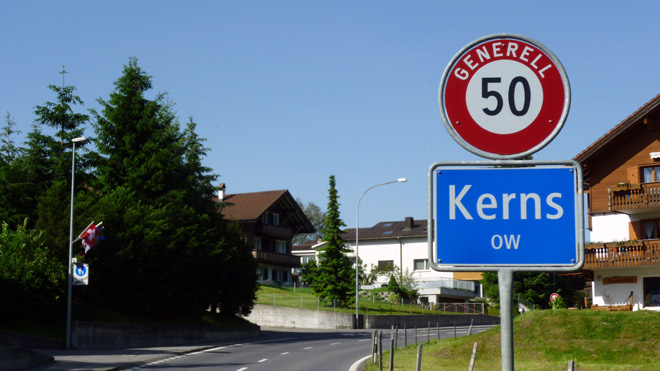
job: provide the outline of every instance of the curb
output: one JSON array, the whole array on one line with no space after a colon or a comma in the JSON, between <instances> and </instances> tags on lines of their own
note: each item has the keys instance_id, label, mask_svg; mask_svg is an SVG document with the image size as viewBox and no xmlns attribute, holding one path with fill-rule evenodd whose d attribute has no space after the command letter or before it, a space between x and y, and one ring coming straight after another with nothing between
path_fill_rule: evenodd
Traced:
<instances>
[{"instance_id":1,"label":"curb","mask_svg":"<svg viewBox=\"0 0 660 371\"><path fill-rule=\"evenodd\" d=\"M368 359L372 357L369 355L362 358L360 359L354 363L353 363L349 369L349 371L360 371L364 370L364 368Z\"/></svg>"}]
</instances>

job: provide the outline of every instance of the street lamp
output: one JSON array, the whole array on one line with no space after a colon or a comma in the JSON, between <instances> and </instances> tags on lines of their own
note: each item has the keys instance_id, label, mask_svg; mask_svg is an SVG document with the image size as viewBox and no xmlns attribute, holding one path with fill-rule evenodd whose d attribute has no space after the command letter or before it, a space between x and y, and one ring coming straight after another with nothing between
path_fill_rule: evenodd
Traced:
<instances>
[{"instance_id":1,"label":"street lamp","mask_svg":"<svg viewBox=\"0 0 660 371\"><path fill-rule=\"evenodd\" d=\"M400 182L405 182L408 180L405 178L398 178L397 180L391 181L385 183L379 184L372 186L365 190L359 200L357 205L356 218L356 224L355 247L355 279L356 311L355 315L356 323L356 328L359 328L359 244L358 240L359 230L359 211L360 203L365 194L372 189L377 187L395 183Z\"/></svg>"},{"instance_id":2,"label":"street lamp","mask_svg":"<svg viewBox=\"0 0 660 371\"><path fill-rule=\"evenodd\" d=\"M70 217L70 236L68 256L68 272L67 285L68 289L67 296L67 315L66 338L66 348L70 348L71 344L71 316L72 294L72 281L73 277L72 264L73 229L74 205L75 165L75 153L76 143L82 146L84 144L89 140L84 137L78 137L71 140L72 144L72 159L71 182L71 194Z\"/></svg>"}]
</instances>

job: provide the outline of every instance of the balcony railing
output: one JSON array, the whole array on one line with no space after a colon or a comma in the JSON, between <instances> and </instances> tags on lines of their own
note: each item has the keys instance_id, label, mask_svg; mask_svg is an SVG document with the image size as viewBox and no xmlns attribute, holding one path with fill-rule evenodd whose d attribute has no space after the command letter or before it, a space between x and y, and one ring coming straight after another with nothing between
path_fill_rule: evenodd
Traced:
<instances>
[{"instance_id":1,"label":"balcony railing","mask_svg":"<svg viewBox=\"0 0 660 371\"><path fill-rule=\"evenodd\" d=\"M278 265L296 268L301 266L300 261L300 257L298 256L276 253L276 252L257 250L252 250L252 254L255 259L260 263Z\"/></svg>"},{"instance_id":2,"label":"balcony railing","mask_svg":"<svg viewBox=\"0 0 660 371\"><path fill-rule=\"evenodd\" d=\"M633 241L625 243L611 243L591 244L585 245L585 263L583 269L590 270L601 268L635 267L639 266L660 265L660 241L656 240L643 240L641 241Z\"/></svg>"},{"instance_id":3,"label":"balcony railing","mask_svg":"<svg viewBox=\"0 0 660 371\"><path fill-rule=\"evenodd\" d=\"M627 210L656 207L660 207L660 183L646 183L642 184L622 184L615 186L613 186L608 189L610 210Z\"/></svg>"}]
</instances>

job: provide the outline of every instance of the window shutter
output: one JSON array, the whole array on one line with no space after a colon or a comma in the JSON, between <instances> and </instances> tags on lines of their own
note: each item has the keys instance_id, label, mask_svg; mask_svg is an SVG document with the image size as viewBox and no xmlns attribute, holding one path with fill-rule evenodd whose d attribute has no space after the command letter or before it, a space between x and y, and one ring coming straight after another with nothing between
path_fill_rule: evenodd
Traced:
<instances>
[{"instance_id":1,"label":"window shutter","mask_svg":"<svg viewBox=\"0 0 660 371\"><path fill-rule=\"evenodd\" d=\"M643 235L641 229L642 224L641 221L636 221L634 222L630 222L629 225L629 239L632 240L636 240L643 239Z\"/></svg>"},{"instance_id":2,"label":"window shutter","mask_svg":"<svg viewBox=\"0 0 660 371\"><path fill-rule=\"evenodd\" d=\"M639 184L639 168L637 167L631 167L629 168L628 169L628 182L632 184Z\"/></svg>"}]
</instances>

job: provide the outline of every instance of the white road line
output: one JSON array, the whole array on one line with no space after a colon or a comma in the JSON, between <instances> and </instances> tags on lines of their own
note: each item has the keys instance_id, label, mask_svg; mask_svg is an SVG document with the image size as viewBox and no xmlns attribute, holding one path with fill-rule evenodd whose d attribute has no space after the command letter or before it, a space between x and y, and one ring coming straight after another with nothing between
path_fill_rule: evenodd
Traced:
<instances>
[{"instance_id":1,"label":"white road line","mask_svg":"<svg viewBox=\"0 0 660 371\"><path fill-rule=\"evenodd\" d=\"M358 340L359 342L370 341L372 340L370 339L362 339Z\"/></svg>"},{"instance_id":2,"label":"white road line","mask_svg":"<svg viewBox=\"0 0 660 371\"><path fill-rule=\"evenodd\" d=\"M285 352L281 353L281 355L286 355L290 353L288 352Z\"/></svg>"},{"instance_id":3,"label":"white road line","mask_svg":"<svg viewBox=\"0 0 660 371\"><path fill-rule=\"evenodd\" d=\"M242 368L235 370L237 371L243 371L248 369L248 367L244 367Z\"/></svg>"},{"instance_id":4,"label":"white road line","mask_svg":"<svg viewBox=\"0 0 660 371\"><path fill-rule=\"evenodd\" d=\"M266 358L259 360L258 363L262 363L268 360L269 359Z\"/></svg>"},{"instance_id":5,"label":"white road line","mask_svg":"<svg viewBox=\"0 0 660 371\"><path fill-rule=\"evenodd\" d=\"M309 347L302 348L305 350L311 349L314 347L311 346Z\"/></svg>"},{"instance_id":6,"label":"white road line","mask_svg":"<svg viewBox=\"0 0 660 371\"><path fill-rule=\"evenodd\" d=\"M331 345L337 345L342 343L340 342L335 342L333 343L329 344Z\"/></svg>"}]
</instances>

